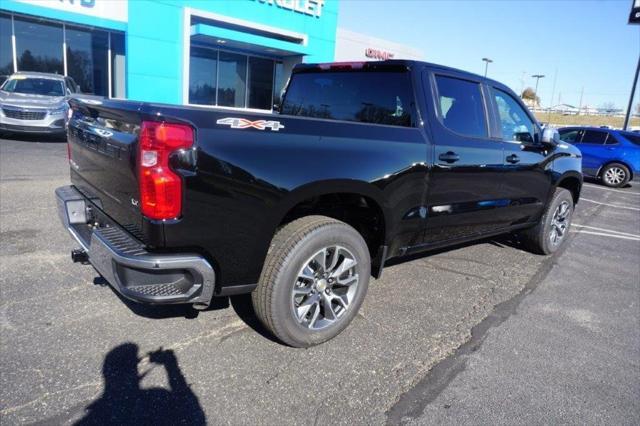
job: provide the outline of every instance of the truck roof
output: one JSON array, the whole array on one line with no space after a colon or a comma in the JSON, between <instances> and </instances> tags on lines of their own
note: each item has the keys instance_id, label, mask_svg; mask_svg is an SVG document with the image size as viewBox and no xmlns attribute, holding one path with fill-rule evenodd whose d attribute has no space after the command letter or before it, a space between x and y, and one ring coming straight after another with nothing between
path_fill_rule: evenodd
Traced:
<instances>
[{"instance_id":1,"label":"truck roof","mask_svg":"<svg viewBox=\"0 0 640 426\"><path fill-rule=\"evenodd\" d=\"M358 68L401 67L413 68L417 66L427 68L454 72L458 74L466 75L472 78L494 83L503 86L500 82L474 73L451 67L423 61L395 59L381 61L361 61L320 63L305 63L297 64L294 68L294 72L298 71L317 69L328 70L332 68L345 69L351 65L354 69Z\"/></svg>"}]
</instances>

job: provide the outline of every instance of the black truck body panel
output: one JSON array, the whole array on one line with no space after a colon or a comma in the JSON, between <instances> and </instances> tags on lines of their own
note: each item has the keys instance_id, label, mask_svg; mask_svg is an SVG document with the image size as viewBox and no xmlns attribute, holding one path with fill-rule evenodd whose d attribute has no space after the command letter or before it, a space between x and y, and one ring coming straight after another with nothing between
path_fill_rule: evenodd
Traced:
<instances>
[{"instance_id":1,"label":"black truck body panel","mask_svg":"<svg viewBox=\"0 0 640 426\"><path fill-rule=\"evenodd\" d=\"M500 83L457 70L421 62L391 61L392 65L408 69L416 99L412 106L413 128L204 107L188 107L110 100L100 102L70 101L73 111L69 124L72 185L153 253L198 253L215 268L217 294L249 292L258 281L272 237L289 212L301 202L329 194L355 194L380 211L383 216L381 245L372 249L372 257L389 258L523 228L537 222L555 188L568 178L579 189L582 182L579 153L571 146L538 147L504 141L495 117L498 113L488 94L491 87L513 93ZM138 208L137 148L140 123L145 120L190 124L195 130L194 152L187 158L175 158L173 165L184 179L183 216L171 221L154 221L144 217ZM488 138L473 140L449 131L438 118L433 76L442 74L479 82L485 95L488 118ZM282 129L235 128L217 122L232 117L252 122L276 120ZM439 159L443 154L454 151L461 159L453 164ZM515 152L521 160L510 165L505 159ZM294 72L311 72L312 66L304 65Z\"/></svg>"}]
</instances>

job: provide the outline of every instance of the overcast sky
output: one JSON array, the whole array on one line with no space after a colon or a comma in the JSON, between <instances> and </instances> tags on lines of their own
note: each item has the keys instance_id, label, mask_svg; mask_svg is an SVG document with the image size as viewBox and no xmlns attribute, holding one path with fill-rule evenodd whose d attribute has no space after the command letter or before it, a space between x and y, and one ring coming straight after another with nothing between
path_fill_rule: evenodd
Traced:
<instances>
[{"instance_id":1,"label":"overcast sky","mask_svg":"<svg viewBox=\"0 0 640 426\"><path fill-rule=\"evenodd\" d=\"M339 26L359 32L413 46L425 52L426 60L482 74L484 70L483 56L495 61L489 66L489 76L509 85L515 92L520 92L522 87L535 86L532 74L546 74L545 78L540 80L539 93L543 105L566 103L578 106L581 92L584 87L583 104L598 107L611 101L617 108L626 108L637 61L640 54L640 25L627 25L632 0L552 1L539 0L483 1L381 0L340 0ZM552 100L554 77L557 73L555 93ZM634 103L640 102L637 92Z\"/></svg>"}]
</instances>

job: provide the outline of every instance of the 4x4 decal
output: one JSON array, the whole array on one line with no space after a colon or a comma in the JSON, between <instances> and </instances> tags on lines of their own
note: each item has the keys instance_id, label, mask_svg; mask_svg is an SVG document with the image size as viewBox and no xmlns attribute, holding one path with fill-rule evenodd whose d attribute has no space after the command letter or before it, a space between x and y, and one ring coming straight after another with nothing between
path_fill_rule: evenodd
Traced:
<instances>
[{"instance_id":1,"label":"4x4 decal","mask_svg":"<svg viewBox=\"0 0 640 426\"><path fill-rule=\"evenodd\" d=\"M264 130L268 128L274 131L279 131L280 129L284 129L285 126L278 121L270 120L260 120L252 121L247 119L241 118L232 117L228 117L217 120L217 124L230 126L233 129L241 129L254 128L260 130Z\"/></svg>"}]
</instances>

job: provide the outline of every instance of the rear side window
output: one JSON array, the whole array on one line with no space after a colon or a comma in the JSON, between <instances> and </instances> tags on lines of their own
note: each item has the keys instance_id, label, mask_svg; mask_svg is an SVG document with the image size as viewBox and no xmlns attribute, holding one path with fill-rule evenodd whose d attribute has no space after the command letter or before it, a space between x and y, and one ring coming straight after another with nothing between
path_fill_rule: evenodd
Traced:
<instances>
[{"instance_id":1,"label":"rear side window","mask_svg":"<svg viewBox=\"0 0 640 426\"><path fill-rule=\"evenodd\" d=\"M339 120L410 127L412 125L413 93L408 72L389 72L363 71L361 72L326 72L294 74L285 95L281 109L282 114Z\"/></svg>"},{"instance_id":2,"label":"rear side window","mask_svg":"<svg viewBox=\"0 0 640 426\"><path fill-rule=\"evenodd\" d=\"M581 142L584 144L588 144L603 145L608 137L606 132L590 130L585 130L584 135Z\"/></svg>"},{"instance_id":3,"label":"rear side window","mask_svg":"<svg viewBox=\"0 0 640 426\"><path fill-rule=\"evenodd\" d=\"M609 133L607 138L606 141L606 145L614 145L619 143L615 136L613 134Z\"/></svg>"},{"instance_id":4,"label":"rear side window","mask_svg":"<svg viewBox=\"0 0 640 426\"><path fill-rule=\"evenodd\" d=\"M443 124L449 129L457 133L468 136L482 138L487 137L487 129L484 105L480 85L474 82L438 75L436 78L438 93L438 111Z\"/></svg>"},{"instance_id":5,"label":"rear side window","mask_svg":"<svg viewBox=\"0 0 640 426\"><path fill-rule=\"evenodd\" d=\"M580 130L574 130L576 129L572 130L560 130L559 133L560 139L564 142L571 143L571 144L579 142L580 138L579 136L580 134Z\"/></svg>"}]
</instances>

